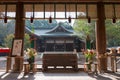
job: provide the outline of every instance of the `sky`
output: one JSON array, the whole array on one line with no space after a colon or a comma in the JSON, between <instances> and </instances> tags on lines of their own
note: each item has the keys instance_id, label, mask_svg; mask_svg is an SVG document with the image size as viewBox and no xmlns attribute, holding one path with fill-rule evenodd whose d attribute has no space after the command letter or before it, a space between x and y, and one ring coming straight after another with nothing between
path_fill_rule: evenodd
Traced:
<instances>
[{"instance_id":1,"label":"sky","mask_svg":"<svg viewBox=\"0 0 120 80\"><path fill-rule=\"evenodd\" d=\"M42 12L35 12L35 18L44 18L44 13ZM59 18L65 18L65 12L56 12L56 17ZM54 18L54 12L45 12L45 18L49 18L51 14L52 18ZM66 15L67 18L70 16L72 17L70 18L75 18L75 13L73 12L69 12L71 13L67 12ZM7 16L14 17L15 17L15 12L9 12L8 11ZM67 19L57 19L56 18L57 22L65 22L69 20ZM33 13L31 12L26 13L26 16L24 17L29 18L31 17ZM73 26L75 19L71 19L71 21L70 25ZM5 14L4 12L3 14Z\"/></svg>"}]
</instances>

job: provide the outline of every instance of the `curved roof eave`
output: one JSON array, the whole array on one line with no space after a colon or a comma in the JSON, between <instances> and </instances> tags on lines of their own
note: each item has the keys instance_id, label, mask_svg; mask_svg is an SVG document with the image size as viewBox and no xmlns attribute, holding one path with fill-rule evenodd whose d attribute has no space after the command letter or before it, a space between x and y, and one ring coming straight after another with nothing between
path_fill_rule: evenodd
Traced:
<instances>
[{"instance_id":1,"label":"curved roof eave","mask_svg":"<svg viewBox=\"0 0 120 80\"><path fill-rule=\"evenodd\" d=\"M32 32L28 27L24 27L27 29L25 29L27 33L32 34L36 35L34 36L40 36L34 32Z\"/></svg>"},{"instance_id":2,"label":"curved roof eave","mask_svg":"<svg viewBox=\"0 0 120 80\"><path fill-rule=\"evenodd\" d=\"M64 27L59 25L55 27L47 32L45 33L50 33L54 32L57 28L61 27L63 29L67 32L69 33L73 33L73 31L68 30Z\"/></svg>"},{"instance_id":3,"label":"curved roof eave","mask_svg":"<svg viewBox=\"0 0 120 80\"><path fill-rule=\"evenodd\" d=\"M65 36L68 37L73 36L71 37L76 36L78 35L74 34L74 32L68 33L60 32L45 34L50 30L39 30L37 29L36 31L35 29L33 33L28 27L24 27L27 29L25 29L27 33L32 34L36 35L34 36L42 37L49 36L54 37L58 37L56 36L61 37L63 36L64 38Z\"/></svg>"}]
</instances>

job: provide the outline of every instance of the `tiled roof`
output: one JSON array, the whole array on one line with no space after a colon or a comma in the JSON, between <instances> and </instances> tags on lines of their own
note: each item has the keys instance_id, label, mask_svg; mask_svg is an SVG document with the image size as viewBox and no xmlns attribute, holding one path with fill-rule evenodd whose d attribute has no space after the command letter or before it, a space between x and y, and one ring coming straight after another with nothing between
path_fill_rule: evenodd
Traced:
<instances>
[{"instance_id":1,"label":"tiled roof","mask_svg":"<svg viewBox=\"0 0 120 80\"><path fill-rule=\"evenodd\" d=\"M64 27L60 26L57 26L52 29L34 29L34 32L33 32L27 27L26 26L26 31L29 33L34 33L34 35L39 36L51 36L58 37L62 36L60 37L69 36L75 36L74 31L73 29L68 29ZM60 29L60 30L59 31L59 29Z\"/></svg>"}]
</instances>

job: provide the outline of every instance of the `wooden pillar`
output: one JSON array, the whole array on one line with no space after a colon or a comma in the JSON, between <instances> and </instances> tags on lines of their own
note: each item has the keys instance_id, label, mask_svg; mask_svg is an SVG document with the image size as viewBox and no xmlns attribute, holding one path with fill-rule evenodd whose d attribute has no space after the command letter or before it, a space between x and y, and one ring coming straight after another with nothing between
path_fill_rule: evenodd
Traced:
<instances>
[{"instance_id":1,"label":"wooden pillar","mask_svg":"<svg viewBox=\"0 0 120 80\"><path fill-rule=\"evenodd\" d=\"M23 20L24 16L24 6L22 2L18 2L16 5L16 19L15 32L15 38L24 38L24 34L25 30L24 27L25 29L25 21Z\"/></svg>"},{"instance_id":2,"label":"wooden pillar","mask_svg":"<svg viewBox=\"0 0 120 80\"><path fill-rule=\"evenodd\" d=\"M18 2L16 5L16 18L15 31L15 38L19 38L24 39L24 31L25 31L24 27L25 27L24 23L25 23L23 19L24 17L24 6L22 2ZM23 44L22 47L21 56L15 58L15 63L14 66L15 64L14 68L15 67L14 71L17 72L21 72L23 67ZM24 44L24 41L23 42Z\"/></svg>"},{"instance_id":3,"label":"wooden pillar","mask_svg":"<svg viewBox=\"0 0 120 80\"><path fill-rule=\"evenodd\" d=\"M23 19L24 18L24 6L22 2L19 2L16 4L16 24L15 24L15 38L21 38L24 39L24 32L25 32L25 21ZM22 50L23 50L23 45L22 45ZM22 53L22 56L23 56L23 53ZM22 51L23 52L23 51Z\"/></svg>"},{"instance_id":4,"label":"wooden pillar","mask_svg":"<svg viewBox=\"0 0 120 80\"><path fill-rule=\"evenodd\" d=\"M97 15L98 17L96 29L96 49L98 56L98 67L99 71L107 71L107 59L104 54L105 54L106 50L106 37L105 22L105 15L104 4L101 2L100 1L97 5Z\"/></svg>"}]
</instances>

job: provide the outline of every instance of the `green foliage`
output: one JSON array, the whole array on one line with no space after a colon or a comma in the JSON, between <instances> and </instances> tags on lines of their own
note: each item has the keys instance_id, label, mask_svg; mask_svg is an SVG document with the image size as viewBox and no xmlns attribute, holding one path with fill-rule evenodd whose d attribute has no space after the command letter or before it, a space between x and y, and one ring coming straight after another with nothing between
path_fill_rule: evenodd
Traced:
<instances>
[{"instance_id":1,"label":"green foliage","mask_svg":"<svg viewBox=\"0 0 120 80\"><path fill-rule=\"evenodd\" d=\"M87 36L88 35L89 35L91 39L95 40L95 21L92 21L89 25L86 20L75 20L75 22L73 26L73 28L77 35L81 38L85 40Z\"/></svg>"},{"instance_id":2,"label":"green foliage","mask_svg":"<svg viewBox=\"0 0 120 80\"><path fill-rule=\"evenodd\" d=\"M95 51L93 50L88 50L90 49L87 50L83 53L85 54L85 58L87 58L89 60L93 59L93 58L95 55Z\"/></svg>"},{"instance_id":3,"label":"green foliage","mask_svg":"<svg viewBox=\"0 0 120 80\"><path fill-rule=\"evenodd\" d=\"M4 47L7 47L12 48L12 43L14 36L13 34L9 34L9 36L8 34L4 40ZM24 44L24 49L26 49L30 47L30 39L29 41L30 37L29 34L25 33Z\"/></svg>"},{"instance_id":4,"label":"green foliage","mask_svg":"<svg viewBox=\"0 0 120 80\"><path fill-rule=\"evenodd\" d=\"M9 23L5 24L4 23L1 19L0 21L0 40L2 44L2 46L5 46L7 44L4 44L4 38L7 37L8 34L13 34L14 32L14 20L11 20L7 22ZM9 45L9 44L8 43L8 45Z\"/></svg>"},{"instance_id":5,"label":"green foliage","mask_svg":"<svg viewBox=\"0 0 120 80\"><path fill-rule=\"evenodd\" d=\"M120 21L119 20L114 24L110 21L112 20L106 20L106 32L107 46L109 47L116 46L120 46L120 32L119 34L120 30Z\"/></svg>"},{"instance_id":6,"label":"green foliage","mask_svg":"<svg viewBox=\"0 0 120 80\"><path fill-rule=\"evenodd\" d=\"M24 49L30 48L30 38L29 34L25 33L24 44Z\"/></svg>"},{"instance_id":7,"label":"green foliage","mask_svg":"<svg viewBox=\"0 0 120 80\"><path fill-rule=\"evenodd\" d=\"M118 20L114 25L111 20L106 20L105 24L106 30L106 37L107 47L118 46L120 46L120 20ZM87 21L83 20L75 20L75 22L73 28L78 36L83 39L85 40L87 35L89 35L92 40L95 41L95 21L92 21L92 23L88 25Z\"/></svg>"},{"instance_id":8,"label":"green foliage","mask_svg":"<svg viewBox=\"0 0 120 80\"><path fill-rule=\"evenodd\" d=\"M12 48L12 43L14 36L13 34L9 34L9 36L8 34L4 40L4 46L7 47Z\"/></svg>"}]
</instances>

